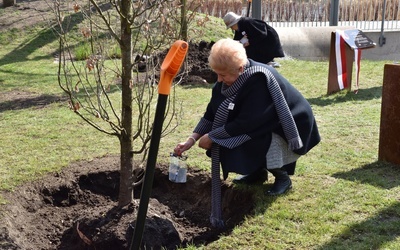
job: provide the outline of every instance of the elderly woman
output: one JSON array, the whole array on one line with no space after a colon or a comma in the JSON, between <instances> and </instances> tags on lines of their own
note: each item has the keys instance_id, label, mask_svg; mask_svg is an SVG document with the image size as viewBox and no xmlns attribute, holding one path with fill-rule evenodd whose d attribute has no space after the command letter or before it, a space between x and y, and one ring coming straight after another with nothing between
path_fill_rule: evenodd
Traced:
<instances>
[{"instance_id":1,"label":"elderly woman","mask_svg":"<svg viewBox=\"0 0 400 250\"><path fill-rule=\"evenodd\" d=\"M234 40L237 40L241 42L245 48L248 58L252 59L258 62L265 63L279 68L279 63L273 61L275 57L284 57L284 53L282 47L279 36L275 29L263 21L249 17L243 17L232 12L228 12L223 18L225 24L227 28L231 28L234 32Z\"/></svg>"},{"instance_id":2,"label":"elderly woman","mask_svg":"<svg viewBox=\"0 0 400 250\"><path fill-rule=\"evenodd\" d=\"M214 44L209 55L209 65L219 77L212 90L212 97L203 116L194 130L193 134L184 142L180 143L175 147L174 152L179 155L193 146L199 139L199 146L207 151L207 155L211 156L212 166L212 204L211 223L215 226L219 227L223 225L221 212L220 169L221 164L224 180L231 171L243 175L233 181L237 183L251 184L264 182L267 178L267 170L274 175L275 181L271 189L266 192L267 195L281 195L293 187L289 175L294 174L296 161L300 156L305 154L320 141L318 129L310 106L306 99L282 76L272 67L257 62L247 58L245 49L239 42L231 39L222 39Z\"/></svg>"}]
</instances>

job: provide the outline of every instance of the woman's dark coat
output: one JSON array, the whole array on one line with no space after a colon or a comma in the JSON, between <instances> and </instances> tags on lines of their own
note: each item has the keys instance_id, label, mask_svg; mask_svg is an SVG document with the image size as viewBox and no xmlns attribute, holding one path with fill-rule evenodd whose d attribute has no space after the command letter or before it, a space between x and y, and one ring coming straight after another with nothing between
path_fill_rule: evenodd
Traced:
<instances>
[{"instance_id":1,"label":"woman's dark coat","mask_svg":"<svg viewBox=\"0 0 400 250\"><path fill-rule=\"evenodd\" d=\"M225 131L232 137L244 134L249 135L252 139L235 148L230 149L220 146L220 159L225 178L230 171L241 174L249 174L262 167L266 167L266 156L271 140L272 133L276 133L285 139L272 98L268 90L265 75L262 73L257 73L250 77L239 91L234 102L234 109L229 111L228 119L225 125ZM249 60L251 66L258 65L262 65L272 72L278 82L296 123L299 133L304 145L303 147L295 151L298 154L303 155L320 142L320 137L314 116L310 105L300 92L295 88L282 76L272 67ZM222 82L217 82L214 86L212 92L212 96L203 118L211 122L214 120L215 114L220 104L226 98L221 94ZM294 169L287 171L293 174Z\"/></svg>"},{"instance_id":2,"label":"woman's dark coat","mask_svg":"<svg viewBox=\"0 0 400 250\"><path fill-rule=\"evenodd\" d=\"M247 17L241 17L238 23L238 30L235 31L234 40L241 40L245 33L249 41L249 46L245 47L248 58L252 59L258 62L265 63L272 62L274 58L279 57L284 57L284 53L280 41L279 36L273 27L272 27L265 22L264 21Z\"/></svg>"}]
</instances>

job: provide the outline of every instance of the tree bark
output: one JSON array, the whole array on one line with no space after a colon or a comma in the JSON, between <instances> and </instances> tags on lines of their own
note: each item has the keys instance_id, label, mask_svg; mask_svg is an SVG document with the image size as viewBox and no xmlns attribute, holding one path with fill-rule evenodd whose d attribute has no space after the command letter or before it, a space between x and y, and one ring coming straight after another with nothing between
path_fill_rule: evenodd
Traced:
<instances>
[{"instance_id":1,"label":"tree bark","mask_svg":"<svg viewBox=\"0 0 400 250\"><path fill-rule=\"evenodd\" d=\"M133 154L131 153L133 148L132 128L132 91L131 87L132 75L132 41L131 30L128 18L131 18L132 8L130 0L122 0L120 9L121 11L121 51L122 73L121 77L122 81L122 115L121 119L123 130L120 138L121 154L120 182L118 202L119 206L124 206L130 203L133 197Z\"/></svg>"},{"instance_id":2,"label":"tree bark","mask_svg":"<svg viewBox=\"0 0 400 250\"><path fill-rule=\"evenodd\" d=\"M187 41L188 39L188 31L187 14L187 10L186 6L187 4L187 0L181 0L181 30L180 35L182 40Z\"/></svg>"},{"instance_id":3,"label":"tree bark","mask_svg":"<svg viewBox=\"0 0 400 250\"><path fill-rule=\"evenodd\" d=\"M15 5L16 4L16 0L3 0L3 6L6 7L10 7Z\"/></svg>"}]
</instances>

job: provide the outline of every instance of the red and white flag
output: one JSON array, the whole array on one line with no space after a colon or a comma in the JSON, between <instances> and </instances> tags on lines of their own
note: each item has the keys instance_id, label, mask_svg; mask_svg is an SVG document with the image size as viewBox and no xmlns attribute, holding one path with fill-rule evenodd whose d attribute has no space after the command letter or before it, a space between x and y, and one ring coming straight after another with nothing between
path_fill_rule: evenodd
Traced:
<instances>
[{"instance_id":1,"label":"red and white flag","mask_svg":"<svg viewBox=\"0 0 400 250\"><path fill-rule=\"evenodd\" d=\"M346 57L346 44L346 40L350 40L349 39L346 34L341 30L336 30L335 43L336 59L337 67L338 83L340 90L345 89L343 88L348 88L349 84L347 80L347 74L352 74L352 72L347 72ZM361 50L356 47L351 47L354 51L354 57L356 72L356 88L355 92L358 92L359 80L360 63L361 55Z\"/></svg>"}]
</instances>

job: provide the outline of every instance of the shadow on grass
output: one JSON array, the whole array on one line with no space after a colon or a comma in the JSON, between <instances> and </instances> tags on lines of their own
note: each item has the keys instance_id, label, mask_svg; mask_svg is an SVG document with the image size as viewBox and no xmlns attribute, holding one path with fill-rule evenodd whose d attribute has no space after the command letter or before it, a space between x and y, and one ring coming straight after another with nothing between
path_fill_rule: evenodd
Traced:
<instances>
[{"instance_id":1,"label":"shadow on grass","mask_svg":"<svg viewBox=\"0 0 400 250\"><path fill-rule=\"evenodd\" d=\"M244 192L247 192L253 194L254 199L257 204L254 211L250 214L247 215L250 216L256 216L260 214L264 214L268 209L276 200L281 198L291 193L294 190L291 190L288 192L282 195L276 196L272 196L266 195L266 191L272 188L273 184L273 183L269 182L265 182L261 185L258 185L234 184L235 188ZM275 178L270 176L269 176L268 178Z\"/></svg>"},{"instance_id":2,"label":"shadow on grass","mask_svg":"<svg viewBox=\"0 0 400 250\"><path fill-rule=\"evenodd\" d=\"M57 38L52 29L47 29L37 33L29 42L23 43L7 54L0 58L0 66L18 62L37 60L40 60L44 58L48 58L48 55L37 57L33 59L28 59L29 55L33 53L37 50L43 47L57 39Z\"/></svg>"},{"instance_id":3,"label":"shadow on grass","mask_svg":"<svg viewBox=\"0 0 400 250\"><path fill-rule=\"evenodd\" d=\"M373 88L363 89L359 89L358 93L357 94L352 91L342 90L344 91L333 94L315 98L307 98L310 104L320 106L328 106L333 104L342 103L350 101L364 101L376 99L380 99L382 95L382 87L371 87Z\"/></svg>"},{"instance_id":4,"label":"shadow on grass","mask_svg":"<svg viewBox=\"0 0 400 250\"><path fill-rule=\"evenodd\" d=\"M0 94L0 113L5 111L12 110L18 110L32 108L38 108L36 109L42 108L48 105L53 103L57 103L66 102L70 100L69 96L64 92L60 95L53 95L47 94L37 95L34 93L28 92L10 91L1 93ZM111 87L107 90L107 94L111 94L115 92L120 92L120 86L109 86ZM77 93L77 98L84 99L89 97L82 91L81 93Z\"/></svg>"},{"instance_id":5,"label":"shadow on grass","mask_svg":"<svg viewBox=\"0 0 400 250\"><path fill-rule=\"evenodd\" d=\"M353 170L345 172L341 172L333 174L333 177L347 180L360 182L365 184L369 184L383 189L390 189L395 187L400 186L400 166L391 165L391 164L378 161Z\"/></svg>"},{"instance_id":6,"label":"shadow on grass","mask_svg":"<svg viewBox=\"0 0 400 250\"><path fill-rule=\"evenodd\" d=\"M387 242L391 242L400 236L400 201L394 201L391 205L381 210L374 216L369 218L362 222L351 225L344 231L339 234L326 244L318 248L319 250L334 249L366 249L367 245L369 249L381 249ZM339 178L351 181L356 181L364 184L368 184L387 190L400 186L400 166L396 166L391 164L378 161L367 165L360 168L345 172L335 173L333 177Z\"/></svg>"},{"instance_id":7,"label":"shadow on grass","mask_svg":"<svg viewBox=\"0 0 400 250\"><path fill-rule=\"evenodd\" d=\"M331 240L331 241L318 248L318 250L335 249L381 249L386 243L394 240L400 236L400 202L396 202L382 210L374 216L369 218L362 222L351 225L348 229L342 232Z\"/></svg>"},{"instance_id":8,"label":"shadow on grass","mask_svg":"<svg viewBox=\"0 0 400 250\"><path fill-rule=\"evenodd\" d=\"M25 96L18 98L14 98L11 100L0 102L0 113L10 110L18 110L30 108L34 107L35 108L43 108L43 107L52 103L66 101L67 99L66 97L56 96L58 95L54 95L42 94L44 95L36 96Z\"/></svg>"},{"instance_id":9,"label":"shadow on grass","mask_svg":"<svg viewBox=\"0 0 400 250\"><path fill-rule=\"evenodd\" d=\"M54 27L50 27L41 31L37 32L34 37L27 38L29 40L21 44L13 50L7 54L0 58L0 66L12 63L27 61L38 60L44 59L49 57L49 55L40 56L33 59L29 59L29 56L37 50L53 42L58 39L58 34L57 36L55 29L59 28L56 26ZM77 14L72 14L69 18L65 18L65 20L74 20L70 22L64 21L63 26L68 28L69 30L76 26L84 20L81 13ZM20 72L17 73L20 74Z\"/></svg>"}]
</instances>

